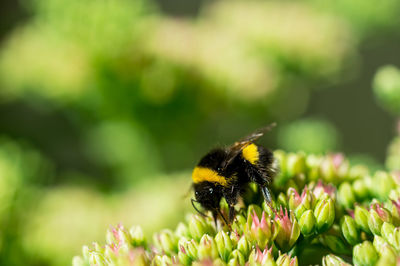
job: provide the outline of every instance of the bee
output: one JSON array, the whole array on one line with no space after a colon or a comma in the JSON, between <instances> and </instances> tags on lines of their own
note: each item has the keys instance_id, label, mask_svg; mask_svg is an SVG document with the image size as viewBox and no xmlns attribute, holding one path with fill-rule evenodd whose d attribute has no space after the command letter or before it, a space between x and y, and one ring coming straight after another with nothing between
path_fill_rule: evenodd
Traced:
<instances>
[{"instance_id":1,"label":"bee","mask_svg":"<svg viewBox=\"0 0 400 266\"><path fill-rule=\"evenodd\" d=\"M277 162L274 158L273 154L268 148L253 143L277 124L273 123L256 131L228 147L213 149L202 158L192 172L193 187L195 194L195 199L191 199L194 209L204 216L207 216L198 210L194 203L198 203L206 210L211 212L216 223L218 214L229 227L233 221L235 213L234 207L238 201L239 197L242 196L248 183L253 182L257 184L262 192L265 200L268 205L271 201L271 194L269 187L278 170ZM220 210L220 202L223 197L229 205L228 222Z\"/></svg>"}]
</instances>

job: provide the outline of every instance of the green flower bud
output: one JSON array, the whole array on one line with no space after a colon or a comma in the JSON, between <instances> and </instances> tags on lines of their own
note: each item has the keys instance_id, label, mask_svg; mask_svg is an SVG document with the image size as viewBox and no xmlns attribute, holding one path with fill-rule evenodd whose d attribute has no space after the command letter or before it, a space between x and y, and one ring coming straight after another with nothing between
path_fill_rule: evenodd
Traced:
<instances>
[{"instance_id":1,"label":"green flower bud","mask_svg":"<svg viewBox=\"0 0 400 266\"><path fill-rule=\"evenodd\" d=\"M232 242L230 238L224 231L221 231L216 235L215 240L217 246L218 252L221 258L226 262L227 262L230 254L231 254L233 247Z\"/></svg>"},{"instance_id":2,"label":"green flower bud","mask_svg":"<svg viewBox=\"0 0 400 266\"><path fill-rule=\"evenodd\" d=\"M153 265L161 266L165 266L172 265L172 261L171 258L166 255L156 255L153 260Z\"/></svg>"},{"instance_id":3,"label":"green flower bud","mask_svg":"<svg viewBox=\"0 0 400 266\"><path fill-rule=\"evenodd\" d=\"M294 244L297 240L300 234L300 228L296 220L291 213L290 218L286 209L284 214L282 209L279 211L281 212L276 214L274 222L275 223L276 237L275 241L278 246L284 251L289 250Z\"/></svg>"},{"instance_id":4,"label":"green flower bud","mask_svg":"<svg viewBox=\"0 0 400 266\"><path fill-rule=\"evenodd\" d=\"M214 259L218 257L218 250L215 242L213 238L206 234L200 240L197 252L198 257L200 260L210 258Z\"/></svg>"},{"instance_id":5,"label":"green flower bud","mask_svg":"<svg viewBox=\"0 0 400 266\"><path fill-rule=\"evenodd\" d=\"M178 248L177 246L178 240L175 236L172 231L168 229L164 229L158 234L153 235L153 239L155 246L162 250L165 254L170 255L178 252Z\"/></svg>"},{"instance_id":6,"label":"green flower bud","mask_svg":"<svg viewBox=\"0 0 400 266\"><path fill-rule=\"evenodd\" d=\"M285 254L281 254L276 261L277 266L298 266L298 262L297 257L291 258L288 254L284 253Z\"/></svg>"},{"instance_id":7,"label":"green flower bud","mask_svg":"<svg viewBox=\"0 0 400 266\"><path fill-rule=\"evenodd\" d=\"M287 157L287 171L289 176L295 176L304 173L306 168L305 155L301 153L293 154L295 153L289 153Z\"/></svg>"},{"instance_id":8,"label":"green flower bud","mask_svg":"<svg viewBox=\"0 0 400 266\"><path fill-rule=\"evenodd\" d=\"M230 266L237 266L244 265L245 263L245 258L243 254L238 250L235 250L230 254L228 264Z\"/></svg>"},{"instance_id":9,"label":"green flower bud","mask_svg":"<svg viewBox=\"0 0 400 266\"><path fill-rule=\"evenodd\" d=\"M89 259L90 254L90 250L88 246L86 245L85 244L82 248L83 259L86 261L90 260Z\"/></svg>"},{"instance_id":10,"label":"green flower bud","mask_svg":"<svg viewBox=\"0 0 400 266\"><path fill-rule=\"evenodd\" d=\"M299 220L304 212L308 210L303 204L300 204L294 211L295 217Z\"/></svg>"},{"instance_id":11,"label":"green flower bud","mask_svg":"<svg viewBox=\"0 0 400 266\"><path fill-rule=\"evenodd\" d=\"M387 241L391 244L394 243L394 233L395 227L390 223L385 222L382 224L381 231L381 236Z\"/></svg>"},{"instance_id":12,"label":"green flower bud","mask_svg":"<svg viewBox=\"0 0 400 266\"><path fill-rule=\"evenodd\" d=\"M376 264L379 258L379 256L373 245L368 241L364 241L363 243L356 245L353 249L353 263L358 266L371 266Z\"/></svg>"},{"instance_id":13,"label":"green flower bud","mask_svg":"<svg viewBox=\"0 0 400 266\"><path fill-rule=\"evenodd\" d=\"M320 200L316 205L314 210L314 214L316 218L316 223L317 231L321 233L324 232L329 229L332 225L334 221L335 217L335 209L333 201L330 199L326 199L328 200Z\"/></svg>"},{"instance_id":14,"label":"green flower bud","mask_svg":"<svg viewBox=\"0 0 400 266\"><path fill-rule=\"evenodd\" d=\"M243 229L247 221L245 217L242 215L236 215L236 218L233 224L232 225L232 231L236 232L240 235L243 234Z\"/></svg>"},{"instance_id":15,"label":"green flower bud","mask_svg":"<svg viewBox=\"0 0 400 266\"><path fill-rule=\"evenodd\" d=\"M117 255L115 251L115 249L111 248L110 244L105 246L105 250L104 252L105 258L111 259L112 261L116 261L117 257ZM119 250L120 249L116 250L119 251Z\"/></svg>"},{"instance_id":16,"label":"green flower bud","mask_svg":"<svg viewBox=\"0 0 400 266\"><path fill-rule=\"evenodd\" d=\"M204 218L197 215L192 215L189 221L189 230L191 237L197 241L199 241L204 234L207 234L214 235L214 231L215 232L213 228Z\"/></svg>"},{"instance_id":17,"label":"green flower bud","mask_svg":"<svg viewBox=\"0 0 400 266\"><path fill-rule=\"evenodd\" d=\"M307 177L308 175L309 180L316 180L320 178L320 168L323 158L323 157L311 154L307 156L306 161L306 166L309 168Z\"/></svg>"},{"instance_id":18,"label":"green flower bud","mask_svg":"<svg viewBox=\"0 0 400 266\"><path fill-rule=\"evenodd\" d=\"M239 241L237 245L237 249L243 254L246 259L249 255L251 248L249 241L247 240L245 236L242 236Z\"/></svg>"},{"instance_id":19,"label":"green flower bud","mask_svg":"<svg viewBox=\"0 0 400 266\"><path fill-rule=\"evenodd\" d=\"M372 233L376 235L380 235L381 233L381 228L384 222L391 222L391 215L388 210L387 210L377 203L376 204L372 204L370 209L369 211L368 224L370 229Z\"/></svg>"},{"instance_id":20,"label":"green flower bud","mask_svg":"<svg viewBox=\"0 0 400 266\"><path fill-rule=\"evenodd\" d=\"M326 156L322 162L320 167L321 175L324 180L328 182L333 182L337 184L341 177L348 175L347 174L349 169L349 165L342 154L332 154L327 156Z\"/></svg>"},{"instance_id":21,"label":"green flower bud","mask_svg":"<svg viewBox=\"0 0 400 266\"><path fill-rule=\"evenodd\" d=\"M373 179L373 183L376 184L380 184L372 186L372 191L374 196L380 199L386 199L390 192L396 185L391 175L388 173L381 171L377 171L374 176Z\"/></svg>"},{"instance_id":22,"label":"green flower bud","mask_svg":"<svg viewBox=\"0 0 400 266\"><path fill-rule=\"evenodd\" d=\"M181 239L179 242L179 252L184 254L185 255L192 261L197 259L197 255L198 245L195 240L185 241L187 240Z\"/></svg>"},{"instance_id":23,"label":"green flower bud","mask_svg":"<svg viewBox=\"0 0 400 266\"><path fill-rule=\"evenodd\" d=\"M253 221L252 218L253 220L254 213L255 213L257 217L261 217L262 213L262 209L257 205L253 204L250 204L247 210L247 222L248 226L252 226L251 225Z\"/></svg>"},{"instance_id":24,"label":"green flower bud","mask_svg":"<svg viewBox=\"0 0 400 266\"><path fill-rule=\"evenodd\" d=\"M356 201L356 200L352 187L348 182L344 182L339 186L338 193L338 202L343 206L346 208L352 208L352 207Z\"/></svg>"},{"instance_id":25,"label":"green flower bud","mask_svg":"<svg viewBox=\"0 0 400 266\"><path fill-rule=\"evenodd\" d=\"M89 264L92 265L106 266L107 264L105 258L104 260L104 255L98 252L93 251L93 252L90 253L89 260Z\"/></svg>"},{"instance_id":26,"label":"green flower bud","mask_svg":"<svg viewBox=\"0 0 400 266\"><path fill-rule=\"evenodd\" d=\"M379 244L375 244L375 243L376 238L380 238L379 236L375 236L374 241L374 245L375 249L379 252L380 258L377 264L378 265L383 265L381 266L388 265L397 265L396 261L397 259L397 254L393 247L391 246L382 239L380 240L382 241L376 241L381 243Z\"/></svg>"},{"instance_id":27,"label":"green flower bud","mask_svg":"<svg viewBox=\"0 0 400 266\"><path fill-rule=\"evenodd\" d=\"M312 211L310 210L308 210L303 213L299 221L299 224L301 232L304 236L309 236L313 234L315 230L315 223L316 223L314 215Z\"/></svg>"},{"instance_id":28,"label":"green flower bud","mask_svg":"<svg viewBox=\"0 0 400 266\"><path fill-rule=\"evenodd\" d=\"M323 257L322 262L322 266L351 266L351 264L346 263L343 259L339 257L332 254L330 254L328 255Z\"/></svg>"},{"instance_id":29,"label":"green flower bud","mask_svg":"<svg viewBox=\"0 0 400 266\"><path fill-rule=\"evenodd\" d=\"M255 249L253 249L249 256L249 260L248 261L249 265L260 265L276 266L276 264L274 258L272 254L272 248L268 249L264 249L263 253L258 247Z\"/></svg>"},{"instance_id":30,"label":"green flower bud","mask_svg":"<svg viewBox=\"0 0 400 266\"><path fill-rule=\"evenodd\" d=\"M356 179L352 185L352 190L358 199L362 200L368 197L369 193L368 187L367 186L363 180L359 179L357 181Z\"/></svg>"},{"instance_id":31,"label":"green flower bud","mask_svg":"<svg viewBox=\"0 0 400 266\"><path fill-rule=\"evenodd\" d=\"M323 241L328 248L334 252L338 254L350 254L350 250L349 249L343 241L342 239L337 236L333 235L326 235L323 237Z\"/></svg>"},{"instance_id":32,"label":"green flower bud","mask_svg":"<svg viewBox=\"0 0 400 266\"><path fill-rule=\"evenodd\" d=\"M345 215L342 219L340 224L342 233L347 242L352 245L355 245L361 241L360 237L360 233L356 223L354 219L347 215Z\"/></svg>"},{"instance_id":33,"label":"green flower bud","mask_svg":"<svg viewBox=\"0 0 400 266\"><path fill-rule=\"evenodd\" d=\"M184 237L190 237L189 229L188 228L184 223L180 222L177 227L175 231L175 235L179 238Z\"/></svg>"},{"instance_id":34,"label":"green flower bud","mask_svg":"<svg viewBox=\"0 0 400 266\"><path fill-rule=\"evenodd\" d=\"M393 239L392 241L394 242L391 243L396 250L399 251L400 251L400 228L396 227L393 233Z\"/></svg>"},{"instance_id":35,"label":"green flower bud","mask_svg":"<svg viewBox=\"0 0 400 266\"><path fill-rule=\"evenodd\" d=\"M216 266L226 266L225 262L224 262L219 258L218 258L214 260L211 265ZM200 265L210 265L210 264L207 259L203 264Z\"/></svg>"},{"instance_id":36,"label":"green flower bud","mask_svg":"<svg viewBox=\"0 0 400 266\"><path fill-rule=\"evenodd\" d=\"M357 224L364 232L370 234L371 232L368 223L369 212L363 207L359 206L355 206L354 214L354 218Z\"/></svg>"},{"instance_id":37,"label":"green flower bud","mask_svg":"<svg viewBox=\"0 0 400 266\"><path fill-rule=\"evenodd\" d=\"M277 200L275 201L277 201L277 205L282 207L282 205L285 209L288 205L288 203L286 197L284 193L280 193L278 196Z\"/></svg>"},{"instance_id":38,"label":"green flower bud","mask_svg":"<svg viewBox=\"0 0 400 266\"><path fill-rule=\"evenodd\" d=\"M179 250L178 255L179 262L183 265L187 266L191 265L192 261L190 257L188 255L184 250Z\"/></svg>"},{"instance_id":39,"label":"green flower bud","mask_svg":"<svg viewBox=\"0 0 400 266\"><path fill-rule=\"evenodd\" d=\"M129 231L131 240L131 244L134 246L146 246L146 240L143 232L141 227L139 226L132 226Z\"/></svg>"},{"instance_id":40,"label":"green flower bud","mask_svg":"<svg viewBox=\"0 0 400 266\"><path fill-rule=\"evenodd\" d=\"M103 254L104 252L104 247L100 246L97 242L93 242L95 243L92 243L93 247L93 251Z\"/></svg>"},{"instance_id":41,"label":"green flower bud","mask_svg":"<svg viewBox=\"0 0 400 266\"><path fill-rule=\"evenodd\" d=\"M256 243L259 247L264 248L266 247L268 243L272 240L271 237L273 232L272 231L272 226L271 222L269 218L266 218L266 213L264 212L263 211L261 219L259 219L254 211L252 215L251 221L252 221L251 225L246 224L244 231L246 236L248 240L255 244Z\"/></svg>"}]
</instances>

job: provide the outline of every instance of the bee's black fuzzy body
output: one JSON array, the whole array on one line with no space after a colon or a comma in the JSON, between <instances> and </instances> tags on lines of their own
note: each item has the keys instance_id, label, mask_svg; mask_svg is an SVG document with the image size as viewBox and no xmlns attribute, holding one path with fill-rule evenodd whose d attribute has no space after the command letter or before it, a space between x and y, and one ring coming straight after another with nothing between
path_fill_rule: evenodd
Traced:
<instances>
[{"instance_id":1,"label":"bee's black fuzzy body","mask_svg":"<svg viewBox=\"0 0 400 266\"><path fill-rule=\"evenodd\" d=\"M195 201L201 204L203 208L212 212L215 218L219 213L225 221L219 209L219 204L222 197L225 198L229 206L229 224L233 221L234 215L234 206L237 202L239 197L244 193L247 184L251 182L258 184L267 203L271 202L271 196L268 188L277 172L277 166L272 152L264 147L256 144L252 141L263 135L263 133L257 132L227 148L219 148L211 151L203 157L195 168L192 175L194 191L195 191Z\"/></svg>"}]
</instances>

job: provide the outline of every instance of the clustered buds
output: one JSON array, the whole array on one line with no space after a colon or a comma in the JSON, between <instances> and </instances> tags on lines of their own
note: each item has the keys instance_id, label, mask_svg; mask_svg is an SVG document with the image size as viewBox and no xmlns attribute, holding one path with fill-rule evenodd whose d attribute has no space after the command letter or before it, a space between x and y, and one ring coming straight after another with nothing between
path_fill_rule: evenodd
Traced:
<instances>
[{"instance_id":1,"label":"clustered buds","mask_svg":"<svg viewBox=\"0 0 400 266\"><path fill-rule=\"evenodd\" d=\"M305 264L321 264L326 266L343 265L400 265L400 177L393 173L379 171L371 175L366 167L361 165L351 166L342 154L333 154L325 156L285 153L277 150L276 157L280 162L281 171L272 188L277 199L268 204L250 201L246 197L244 209L237 209L234 221L229 228L221 220L216 224L212 218L198 215L189 215L185 222L180 222L174 231L166 229L154 234L151 243L147 241L144 233L140 227L133 227L128 230L121 225L107 231L105 245L95 244L82 248L82 256L73 257L73 265L257 265L298 265L299 259L303 260L302 254L312 254L312 248L323 246L332 253L323 257L307 256L311 260ZM228 212L226 202L221 202L222 213ZM250 193L258 193L258 188L253 186ZM251 199L260 198L253 195Z\"/></svg>"}]
</instances>

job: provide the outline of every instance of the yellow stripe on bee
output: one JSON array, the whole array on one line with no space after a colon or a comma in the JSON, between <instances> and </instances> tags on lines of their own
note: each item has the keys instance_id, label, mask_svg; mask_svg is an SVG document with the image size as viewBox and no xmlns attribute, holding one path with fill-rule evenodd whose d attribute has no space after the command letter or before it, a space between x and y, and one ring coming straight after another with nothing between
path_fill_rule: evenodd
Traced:
<instances>
[{"instance_id":1,"label":"yellow stripe on bee","mask_svg":"<svg viewBox=\"0 0 400 266\"><path fill-rule=\"evenodd\" d=\"M226 178L220 175L215 171L209 168L201 167L195 167L192 174L192 178L194 183L199 183L205 181L211 182L215 182L221 184L222 186L226 186L227 182Z\"/></svg>"},{"instance_id":2,"label":"yellow stripe on bee","mask_svg":"<svg viewBox=\"0 0 400 266\"><path fill-rule=\"evenodd\" d=\"M255 164L259 159L259 154L257 146L254 144L249 144L249 145L245 147L242 151L242 154L243 158L250 162L251 164Z\"/></svg>"}]
</instances>

